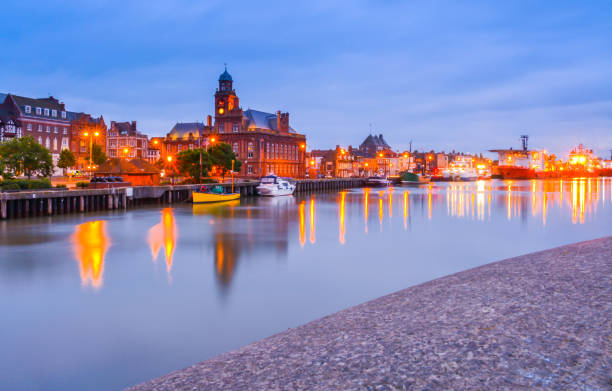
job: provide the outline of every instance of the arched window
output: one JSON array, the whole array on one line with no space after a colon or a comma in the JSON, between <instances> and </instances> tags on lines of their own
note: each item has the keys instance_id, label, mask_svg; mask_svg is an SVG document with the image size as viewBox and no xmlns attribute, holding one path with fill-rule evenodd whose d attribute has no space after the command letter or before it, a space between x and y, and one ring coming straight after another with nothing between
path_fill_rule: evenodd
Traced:
<instances>
[{"instance_id":1,"label":"arched window","mask_svg":"<svg viewBox=\"0 0 612 391\"><path fill-rule=\"evenodd\" d=\"M250 142L248 144L247 156L248 158L252 158L253 156L253 144L254 143Z\"/></svg>"},{"instance_id":2,"label":"arched window","mask_svg":"<svg viewBox=\"0 0 612 391\"><path fill-rule=\"evenodd\" d=\"M57 138L54 138L53 141L53 150L56 151L57 151L58 147L58 143Z\"/></svg>"},{"instance_id":3,"label":"arched window","mask_svg":"<svg viewBox=\"0 0 612 391\"><path fill-rule=\"evenodd\" d=\"M238 155L239 151L239 146L237 142L234 142L232 146L232 149L235 154Z\"/></svg>"},{"instance_id":4,"label":"arched window","mask_svg":"<svg viewBox=\"0 0 612 391\"><path fill-rule=\"evenodd\" d=\"M48 150L50 147L50 139L48 136L45 141L45 146Z\"/></svg>"},{"instance_id":5,"label":"arched window","mask_svg":"<svg viewBox=\"0 0 612 391\"><path fill-rule=\"evenodd\" d=\"M39 136L38 139L38 143L41 145L43 145L43 142L42 137Z\"/></svg>"}]
</instances>

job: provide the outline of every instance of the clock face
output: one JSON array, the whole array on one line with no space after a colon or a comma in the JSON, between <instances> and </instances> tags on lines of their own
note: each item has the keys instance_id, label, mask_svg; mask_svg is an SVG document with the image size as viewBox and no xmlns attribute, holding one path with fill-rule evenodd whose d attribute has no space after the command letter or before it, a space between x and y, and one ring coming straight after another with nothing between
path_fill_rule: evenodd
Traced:
<instances>
[{"instance_id":1,"label":"clock face","mask_svg":"<svg viewBox=\"0 0 612 391\"><path fill-rule=\"evenodd\" d=\"M221 107L218 109L218 113L222 115L223 113L224 115L224 109L225 108Z\"/></svg>"}]
</instances>

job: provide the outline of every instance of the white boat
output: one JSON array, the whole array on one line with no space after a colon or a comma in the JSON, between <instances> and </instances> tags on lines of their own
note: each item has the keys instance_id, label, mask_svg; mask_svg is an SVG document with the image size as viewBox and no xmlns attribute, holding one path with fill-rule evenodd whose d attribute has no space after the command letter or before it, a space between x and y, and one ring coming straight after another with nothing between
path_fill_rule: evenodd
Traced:
<instances>
[{"instance_id":1,"label":"white boat","mask_svg":"<svg viewBox=\"0 0 612 391\"><path fill-rule=\"evenodd\" d=\"M460 156L456 156L454 161L450 164L448 169L444 170L442 173L443 178L447 180L456 181L475 181L478 179L478 175L477 171L473 167L473 162L471 157Z\"/></svg>"},{"instance_id":2,"label":"white boat","mask_svg":"<svg viewBox=\"0 0 612 391\"><path fill-rule=\"evenodd\" d=\"M293 183L288 179L279 177L273 174L262 177L260 180L260 183L257 187L258 194L264 196L279 196L292 195L296 188L295 183Z\"/></svg>"},{"instance_id":3,"label":"white boat","mask_svg":"<svg viewBox=\"0 0 612 391\"><path fill-rule=\"evenodd\" d=\"M371 187L380 187L389 186L390 182L385 176L373 176L366 178L365 185Z\"/></svg>"}]
</instances>

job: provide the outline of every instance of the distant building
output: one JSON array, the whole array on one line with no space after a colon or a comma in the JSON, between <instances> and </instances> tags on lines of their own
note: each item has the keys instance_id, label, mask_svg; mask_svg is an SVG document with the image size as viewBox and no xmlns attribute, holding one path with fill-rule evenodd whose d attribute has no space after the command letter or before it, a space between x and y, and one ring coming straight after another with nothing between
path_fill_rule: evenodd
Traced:
<instances>
[{"instance_id":1,"label":"distant building","mask_svg":"<svg viewBox=\"0 0 612 391\"><path fill-rule=\"evenodd\" d=\"M99 145L104 153L107 153L106 141L107 131L107 127L102 116L97 118L93 117L89 114L81 113L68 112L68 117L71 121L70 130L70 150L74 153L77 162L75 168L81 170L85 169L89 166L90 146Z\"/></svg>"},{"instance_id":2,"label":"distant building","mask_svg":"<svg viewBox=\"0 0 612 391\"><path fill-rule=\"evenodd\" d=\"M309 176L312 168L310 165L315 166L315 164L309 164L310 161L315 162L318 167L318 171L315 175L323 175L327 177L348 178L348 177L359 176L358 162L355 155L351 153L352 148L345 149L337 145L335 149L325 150L312 150L310 153L310 159L307 163L309 166Z\"/></svg>"},{"instance_id":3,"label":"distant building","mask_svg":"<svg viewBox=\"0 0 612 391\"><path fill-rule=\"evenodd\" d=\"M366 138L359 146L359 154L364 157L372 158L382 152L392 152L392 149L388 143L384 139L382 134L377 135L373 135L369 134Z\"/></svg>"},{"instance_id":4,"label":"distant building","mask_svg":"<svg viewBox=\"0 0 612 391\"><path fill-rule=\"evenodd\" d=\"M142 133L137 130L136 121L128 122L119 122L111 121L111 126L107 133L107 154L109 158L117 158L132 159L137 158L144 159L148 159L148 136Z\"/></svg>"},{"instance_id":5,"label":"distant building","mask_svg":"<svg viewBox=\"0 0 612 391\"><path fill-rule=\"evenodd\" d=\"M51 153L54 165L58 161L61 150L70 148L70 136L69 131L70 123L64 104L52 96L45 98L36 99L9 94L0 94L0 99L4 98L0 110L1 121L0 126L0 139L16 137L31 136L40 144L47 148ZM61 170L56 170L56 174L61 174Z\"/></svg>"},{"instance_id":6,"label":"distant building","mask_svg":"<svg viewBox=\"0 0 612 391\"><path fill-rule=\"evenodd\" d=\"M229 144L242 162L241 175L247 177L258 177L271 173L283 176L298 177L305 177L305 157L306 139L304 135L297 133L289 124L289 113L282 113L278 110L275 114L250 109L243 111L239 104L239 99L233 87L233 79L226 69L219 77L219 86L214 96L215 104L215 121L213 133L209 137Z\"/></svg>"}]
</instances>

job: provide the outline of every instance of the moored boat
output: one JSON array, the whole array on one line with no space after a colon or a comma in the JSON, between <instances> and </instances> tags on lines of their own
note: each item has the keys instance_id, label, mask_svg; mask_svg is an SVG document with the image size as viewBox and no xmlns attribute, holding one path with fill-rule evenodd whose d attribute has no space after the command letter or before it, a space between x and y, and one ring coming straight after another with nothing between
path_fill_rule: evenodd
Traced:
<instances>
[{"instance_id":1,"label":"moored boat","mask_svg":"<svg viewBox=\"0 0 612 391\"><path fill-rule=\"evenodd\" d=\"M391 183L390 182L385 176L373 176L366 178L365 185L365 186L374 187L382 187L387 186Z\"/></svg>"},{"instance_id":2,"label":"moored boat","mask_svg":"<svg viewBox=\"0 0 612 391\"><path fill-rule=\"evenodd\" d=\"M240 198L240 193L225 193L223 187L218 185L214 186L209 186L203 185L198 192L193 191L193 203L201 203L222 202L227 201L236 200Z\"/></svg>"},{"instance_id":3,"label":"moored boat","mask_svg":"<svg viewBox=\"0 0 612 391\"><path fill-rule=\"evenodd\" d=\"M422 175L417 174L409 172L406 172L401 175L401 184L404 185L417 185L426 184L430 182L432 178L430 176Z\"/></svg>"},{"instance_id":4,"label":"moored boat","mask_svg":"<svg viewBox=\"0 0 612 391\"><path fill-rule=\"evenodd\" d=\"M264 196L279 196L292 195L296 187L294 182L287 178L282 178L273 174L262 177L260 180L260 183L257 187L258 194Z\"/></svg>"}]
</instances>

